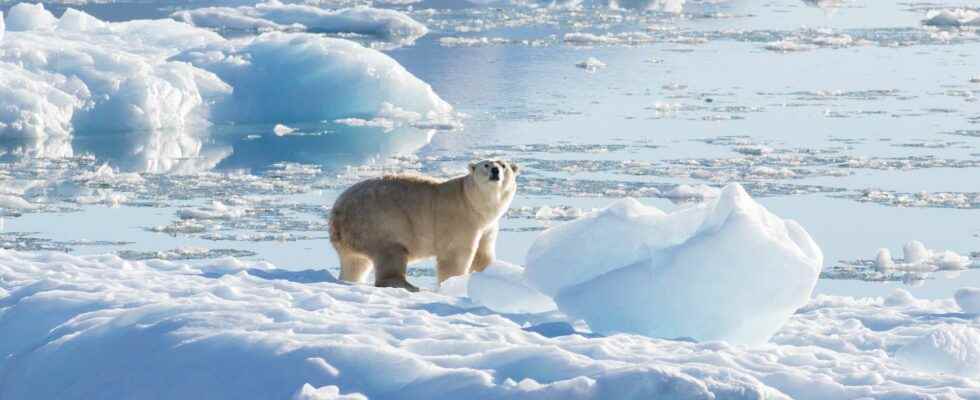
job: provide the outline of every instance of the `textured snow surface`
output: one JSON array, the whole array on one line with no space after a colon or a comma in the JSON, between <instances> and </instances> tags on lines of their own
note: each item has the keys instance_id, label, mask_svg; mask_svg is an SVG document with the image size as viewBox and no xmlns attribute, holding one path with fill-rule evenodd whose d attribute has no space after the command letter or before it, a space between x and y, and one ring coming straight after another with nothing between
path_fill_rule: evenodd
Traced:
<instances>
[{"instance_id":1,"label":"textured snow surface","mask_svg":"<svg viewBox=\"0 0 980 400\"><path fill-rule=\"evenodd\" d=\"M291 30L298 29L329 33L352 33L371 36L383 40L407 44L424 35L428 32L425 26L403 13L392 10L360 7L331 11L308 5L296 4L285 4L275 1L250 6L234 7L209 7L175 12L173 17L196 26L244 30Z\"/></svg>"},{"instance_id":2,"label":"textured snow surface","mask_svg":"<svg viewBox=\"0 0 980 400\"><path fill-rule=\"evenodd\" d=\"M554 297L560 309L567 314L584 319L593 330L600 332L629 332L667 338L691 337L700 340L726 340L731 342L755 344L765 342L795 310L807 302L819 276L823 260L822 252L804 229L792 220L782 220L751 199L739 184L729 184L713 200L668 214L630 198L619 201L601 211L546 231L537 239L528 252L525 272L529 281L545 293Z\"/></svg>"},{"instance_id":3,"label":"textured snow surface","mask_svg":"<svg viewBox=\"0 0 980 400\"><path fill-rule=\"evenodd\" d=\"M941 325L957 331L976 329L976 322L951 316L957 308L951 299L936 301L916 300L906 293L886 298L818 297L792 317L770 343L753 349L717 342L672 341L625 334L602 337L582 335L552 314L503 315L465 306L470 301L428 292L412 294L405 291L334 283L260 263L226 259L204 267L166 261L126 261L114 256L73 257L62 253L24 253L0 250L0 395L5 399L90 399L93 392L111 398L194 398L206 392L209 399L366 397L373 398L593 398L749 399L910 398L958 399L980 397L980 383L968 377L935 373L893 358L896 349L909 347ZM943 354L953 347L927 347L921 352Z\"/></svg>"}]
</instances>

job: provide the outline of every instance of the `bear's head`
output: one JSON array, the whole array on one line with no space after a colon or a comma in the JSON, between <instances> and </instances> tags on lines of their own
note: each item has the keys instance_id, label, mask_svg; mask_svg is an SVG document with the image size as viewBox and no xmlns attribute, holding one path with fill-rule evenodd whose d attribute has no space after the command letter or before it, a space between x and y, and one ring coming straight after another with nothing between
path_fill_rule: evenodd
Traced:
<instances>
[{"instance_id":1,"label":"bear's head","mask_svg":"<svg viewBox=\"0 0 980 400\"><path fill-rule=\"evenodd\" d=\"M497 190L504 190L513 189L516 185L516 179L519 169L517 165L508 161L492 159L486 159L488 160L476 161L469 164L470 175L478 185Z\"/></svg>"}]
</instances>

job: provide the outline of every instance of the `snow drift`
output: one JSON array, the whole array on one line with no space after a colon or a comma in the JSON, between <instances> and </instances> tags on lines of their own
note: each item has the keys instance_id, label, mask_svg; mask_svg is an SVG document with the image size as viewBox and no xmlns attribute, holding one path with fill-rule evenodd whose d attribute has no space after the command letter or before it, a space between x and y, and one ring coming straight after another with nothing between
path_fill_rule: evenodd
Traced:
<instances>
[{"instance_id":1,"label":"snow drift","mask_svg":"<svg viewBox=\"0 0 980 400\"><path fill-rule=\"evenodd\" d=\"M298 4L285 4L275 1L250 6L234 7L210 7L180 11L173 14L173 18L201 27L247 30L292 30L296 29L327 33L355 33L401 44L408 44L429 32L426 27L405 14L394 10L360 7L337 10L325 10L314 6Z\"/></svg>"},{"instance_id":2,"label":"snow drift","mask_svg":"<svg viewBox=\"0 0 980 400\"><path fill-rule=\"evenodd\" d=\"M546 294L554 297L560 310L571 316L584 319L595 332L632 332L656 337L675 338L688 337L700 340L724 340L736 343L758 344L766 341L800 307L808 301L822 267L822 253L804 229L793 221L780 219L752 200L739 184L729 184L715 200L668 214L632 199L622 200L599 212L543 232L528 251L525 273L529 281Z\"/></svg>"}]
</instances>

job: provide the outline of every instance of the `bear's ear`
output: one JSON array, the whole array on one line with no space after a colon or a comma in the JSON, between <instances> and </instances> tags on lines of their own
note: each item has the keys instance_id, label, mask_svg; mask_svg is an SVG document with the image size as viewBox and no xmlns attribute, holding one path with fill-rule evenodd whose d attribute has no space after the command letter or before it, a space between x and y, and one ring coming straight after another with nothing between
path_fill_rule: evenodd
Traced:
<instances>
[{"instance_id":1,"label":"bear's ear","mask_svg":"<svg viewBox=\"0 0 980 400\"><path fill-rule=\"evenodd\" d=\"M475 172L475 170L477 166L479 163L478 161L472 161L474 162L470 162L468 166L470 172Z\"/></svg>"},{"instance_id":2,"label":"bear's ear","mask_svg":"<svg viewBox=\"0 0 980 400\"><path fill-rule=\"evenodd\" d=\"M518 174L520 168L519 167L516 163L512 162L508 162L508 164L510 168L514 174Z\"/></svg>"}]
</instances>

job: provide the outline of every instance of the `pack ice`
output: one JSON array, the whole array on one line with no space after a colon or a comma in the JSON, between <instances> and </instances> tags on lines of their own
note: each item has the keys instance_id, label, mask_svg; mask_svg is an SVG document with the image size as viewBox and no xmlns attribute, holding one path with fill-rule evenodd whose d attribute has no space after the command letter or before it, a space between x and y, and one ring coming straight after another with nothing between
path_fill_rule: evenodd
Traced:
<instances>
[{"instance_id":1,"label":"pack ice","mask_svg":"<svg viewBox=\"0 0 980 400\"><path fill-rule=\"evenodd\" d=\"M715 199L668 214L628 198L579 220L555 227L541 234L528 251L525 274L528 280L545 294L554 297L559 309L570 316L585 320L592 330L604 333L627 332L667 338L693 338L701 341L722 340L734 343L757 344L765 342L800 307L807 303L821 270L823 258L821 251L805 230L794 221L781 219L754 201L739 184L729 184Z\"/></svg>"}]
</instances>

